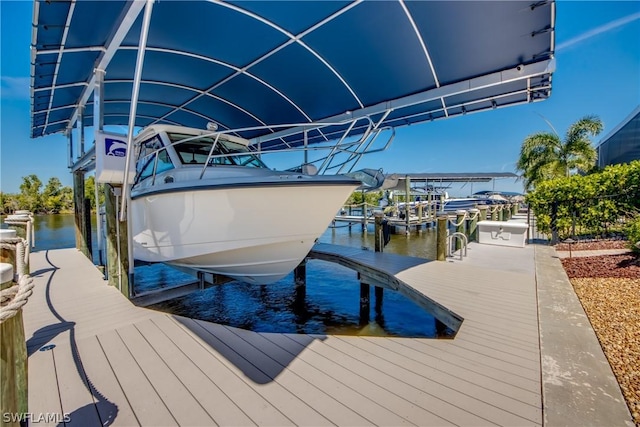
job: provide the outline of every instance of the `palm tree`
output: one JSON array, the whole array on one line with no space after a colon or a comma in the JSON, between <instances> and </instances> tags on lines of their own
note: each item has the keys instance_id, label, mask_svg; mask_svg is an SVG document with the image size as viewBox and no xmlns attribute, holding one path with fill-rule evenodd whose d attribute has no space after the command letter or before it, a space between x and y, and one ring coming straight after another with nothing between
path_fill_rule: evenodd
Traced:
<instances>
[{"instance_id":1,"label":"palm tree","mask_svg":"<svg viewBox=\"0 0 640 427\"><path fill-rule=\"evenodd\" d=\"M516 167L524 180L525 189L529 190L541 182L550 179L569 176L572 170L588 171L594 166L597 159L597 152L591 143L590 136L596 136L603 130L603 124L597 116L586 116L570 126L563 141L557 133L541 132L528 136L523 142L520 154Z\"/></svg>"}]
</instances>

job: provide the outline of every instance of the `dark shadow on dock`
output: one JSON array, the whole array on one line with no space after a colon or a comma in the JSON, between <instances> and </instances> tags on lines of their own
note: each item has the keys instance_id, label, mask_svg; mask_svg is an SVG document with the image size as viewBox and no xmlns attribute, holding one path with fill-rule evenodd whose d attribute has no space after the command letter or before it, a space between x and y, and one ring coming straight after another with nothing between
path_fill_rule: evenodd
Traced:
<instances>
[{"instance_id":1,"label":"dark shadow on dock","mask_svg":"<svg viewBox=\"0 0 640 427\"><path fill-rule=\"evenodd\" d=\"M88 425L95 420L99 420L101 426L112 425L118 414L118 407L99 392L86 374L78 348L75 336L75 322L70 322L66 320L59 314L51 300L52 285L54 277L59 268L53 264L49 257L48 249L44 257L51 268L39 270L39 274L51 272L46 285L45 296L48 308L59 323L45 326L34 333L32 337L27 340L27 349L29 357L43 346L42 344L49 342L61 333L69 331L69 344L76 371L84 385L93 397L94 402L67 414L66 419L60 420L58 426L64 426L71 421L80 425ZM51 346L47 351L52 351L54 360L56 353L55 346Z\"/></svg>"},{"instance_id":2,"label":"dark shadow on dock","mask_svg":"<svg viewBox=\"0 0 640 427\"><path fill-rule=\"evenodd\" d=\"M259 384L266 384L271 382L286 369L289 364L309 345L317 339L323 340L325 336L315 335L296 335L296 341L287 338L287 334L267 333L259 333L179 316L173 316L176 321L188 329L205 342L216 353L222 356L239 369L253 382Z\"/></svg>"}]
</instances>

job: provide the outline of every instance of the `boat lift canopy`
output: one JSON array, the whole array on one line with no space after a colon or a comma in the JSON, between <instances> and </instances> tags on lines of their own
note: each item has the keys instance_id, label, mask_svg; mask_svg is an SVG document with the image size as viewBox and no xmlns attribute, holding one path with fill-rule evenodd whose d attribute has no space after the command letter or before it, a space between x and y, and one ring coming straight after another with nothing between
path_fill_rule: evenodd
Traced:
<instances>
[{"instance_id":1,"label":"boat lift canopy","mask_svg":"<svg viewBox=\"0 0 640 427\"><path fill-rule=\"evenodd\" d=\"M411 187L411 191L426 192L428 188L437 189L448 188L451 184L456 183L471 184L479 182L495 182L496 179L515 179L519 177L517 174L509 172L488 172L462 173L449 172L445 173L401 173L385 174L386 177L384 189L400 193L406 193L408 179Z\"/></svg>"},{"instance_id":2,"label":"boat lift canopy","mask_svg":"<svg viewBox=\"0 0 640 427\"><path fill-rule=\"evenodd\" d=\"M235 134L250 139L264 150L333 140L353 123L352 133L365 132L367 126L394 127L547 99L550 95L554 60L555 5L553 1L230 1L34 1L32 48L31 87L32 138L62 132L69 134L76 126L128 125L132 110L137 128L159 123L203 128L212 121L222 130L248 128ZM306 124L316 122L333 124L311 130ZM132 99L138 108L131 110Z\"/></svg>"}]
</instances>

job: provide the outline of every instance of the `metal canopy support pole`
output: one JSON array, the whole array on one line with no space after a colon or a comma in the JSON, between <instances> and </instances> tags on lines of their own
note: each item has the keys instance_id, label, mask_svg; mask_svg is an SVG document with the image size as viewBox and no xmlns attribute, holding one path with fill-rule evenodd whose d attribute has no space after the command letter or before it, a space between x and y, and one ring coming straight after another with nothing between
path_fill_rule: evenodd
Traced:
<instances>
[{"instance_id":1,"label":"metal canopy support pole","mask_svg":"<svg viewBox=\"0 0 640 427\"><path fill-rule=\"evenodd\" d=\"M308 164L308 130L305 128L303 132L304 150L304 165Z\"/></svg>"},{"instance_id":2,"label":"metal canopy support pole","mask_svg":"<svg viewBox=\"0 0 640 427\"><path fill-rule=\"evenodd\" d=\"M405 179L405 212L406 232L405 230L406 236L410 236L410 226L411 222L410 217L410 207L411 189L411 185L410 176L406 174Z\"/></svg>"},{"instance_id":3,"label":"metal canopy support pole","mask_svg":"<svg viewBox=\"0 0 640 427\"><path fill-rule=\"evenodd\" d=\"M96 69L94 72L95 77L93 119L94 136L99 131L103 131L104 119L104 70ZM104 243L102 237L102 227L100 215L99 200L99 185L97 181L97 176L95 176L94 181L95 192L96 226L98 257L98 265L104 265L103 257ZM79 110L80 114L79 124L81 131L81 150L84 155L84 116L85 106L81 106ZM105 272L109 271L105 267Z\"/></svg>"},{"instance_id":4,"label":"metal canopy support pole","mask_svg":"<svg viewBox=\"0 0 640 427\"><path fill-rule=\"evenodd\" d=\"M129 171L133 147L133 137L141 79L148 34L153 6L153 0L147 0L146 2L141 31L134 79L132 91L127 138L127 151L124 175L123 188L123 195L120 216L120 222L127 220L128 248L128 256L129 264L128 268L129 278L129 298L134 297L134 267L132 237L130 210L126 207L130 205L129 176Z\"/></svg>"},{"instance_id":5,"label":"metal canopy support pole","mask_svg":"<svg viewBox=\"0 0 640 427\"><path fill-rule=\"evenodd\" d=\"M106 70L110 62L133 25L134 25L141 11L144 6L144 2L140 1L128 2L128 8L124 14L116 31L106 47L106 49L96 65L96 70ZM85 88L79 99L78 106L84 106L89 99L94 89L98 75L95 72L89 84ZM69 127L73 126L78 118L79 111L77 107L69 122ZM94 111L94 128L95 126L95 113Z\"/></svg>"},{"instance_id":6,"label":"metal canopy support pole","mask_svg":"<svg viewBox=\"0 0 640 427\"><path fill-rule=\"evenodd\" d=\"M68 150L68 167L72 169L73 163L73 139L71 130L67 129L66 131Z\"/></svg>"},{"instance_id":7,"label":"metal canopy support pole","mask_svg":"<svg viewBox=\"0 0 640 427\"><path fill-rule=\"evenodd\" d=\"M84 112L85 108L86 107L83 106L79 107L79 120L77 124L77 126L79 130L80 136L79 135L80 141L80 149L78 154L78 158L81 158L85 153L85 143L84 120Z\"/></svg>"}]
</instances>

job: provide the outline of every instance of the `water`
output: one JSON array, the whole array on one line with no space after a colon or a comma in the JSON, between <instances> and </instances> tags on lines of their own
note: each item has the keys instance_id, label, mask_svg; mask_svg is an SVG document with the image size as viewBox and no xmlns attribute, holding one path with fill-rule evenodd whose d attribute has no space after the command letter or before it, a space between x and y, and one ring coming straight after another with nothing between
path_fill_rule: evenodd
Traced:
<instances>
[{"instance_id":1,"label":"water","mask_svg":"<svg viewBox=\"0 0 640 427\"><path fill-rule=\"evenodd\" d=\"M360 285L355 272L339 265L318 260L310 260L307 264L307 284L305 293L296 292L292 273L274 284L262 286L233 281L150 307L155 310L261 332L423 337L436 337L435 319L412 301L393 291L385 290L382 305L377 307L372 286L371 295L371 307L368 319L360 317ZM46 215L36 217L36 250L58 249L76 246L73 215ZM193 281L192 277L162 265L148 266L136 266L136 293ZM413 233L408 239L404 234L394 235L384 251L401 254L433 259L435 255L435 231L426 230L419 234ZM373 225L369 226L369 232L363 235L360 224L350 228L339 224L338 228L330 228L320 237L319 242L374 249ZM94 230L93 243L95 248L96 241Z\"/></svg>"}]
</instances>

